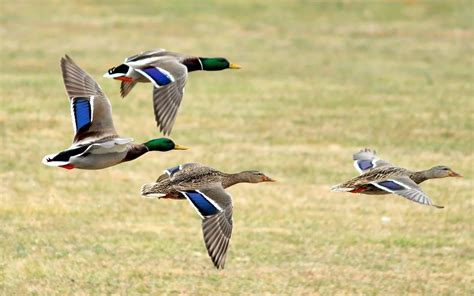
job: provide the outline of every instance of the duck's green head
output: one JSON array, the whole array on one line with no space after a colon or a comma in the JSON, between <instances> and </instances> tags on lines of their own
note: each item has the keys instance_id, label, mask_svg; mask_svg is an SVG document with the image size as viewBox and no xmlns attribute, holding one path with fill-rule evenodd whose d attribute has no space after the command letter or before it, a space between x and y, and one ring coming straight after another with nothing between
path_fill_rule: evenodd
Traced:
<instances>
[{"instance_id":1,"label":"duck's green head","mask_svg":"<svg viewBox=\"0 0 474 296\"><path fill-rule=\"evenodd\" d=\"M198 57L201 62L203 70L208 71L217 71L227 69L239 69L242 67L238 65L231 63L225 58L218 57L214 58L210 58Z\"/></svg>"},{"instance_id":2,"label":"duck's green head","mask_svg":"<svg viewBox=\"0 0 474 296\"><path fill-rule=\"evenodd\" d=\"M163 151L178 150L187 150L188 148L174 143L171 139L165 138L157 138L144 143L144 144L150 152L151 151L160 151L165 152Z\"/></svg>"}]
</instances>

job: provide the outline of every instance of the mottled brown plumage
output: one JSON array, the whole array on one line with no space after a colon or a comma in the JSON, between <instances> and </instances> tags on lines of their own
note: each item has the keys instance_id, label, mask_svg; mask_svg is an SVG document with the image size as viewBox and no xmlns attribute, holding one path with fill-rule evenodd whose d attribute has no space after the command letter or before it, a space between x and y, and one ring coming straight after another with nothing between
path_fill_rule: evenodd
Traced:
<instances>
[{"instance_id":1,"label":"mottled brown plumage","mask_svg":"<svg viewBox=\"0 0 474 296\"><path fill-rule=\"evenodd\" d=\"M174 199L188 199L203 220L202 225L204 240L208 253L216 268L220 269L224 268L226 255L232 232L232 198L224 189L238 183L251 183L270 182L274 180L257 171L244 171L239 173L231 174L221 172L210 167L195 163L186 164L165 170L165 173L158 178L156 182L143 185L141 191L142 195L148 197L156 197Z\"/></svg>"},{"instance_id":2,"label":"mottled brown plumage","mask_svg":"<svg viewBox=\"0 0 474 296\"><path fill-rule=\"evenodd\" d=\"M237 173L225 173L197 163L188 163L183 165L181 170L171 176L166 172L158 177L155 183L149 183L142 186L142 195L151 197L158 196L161 198L186 199L178 190L194 190L216 183L220 184L225 189L239 183L256 183L272 181L272 179L257 171L244 171Z\"/></svg>"},{"instance_id":3,"label":"mottled brown plumage","mask_svg":"<svg viewBox=\"0 0 474 296\"><path fill-rule=\"evenodd\" d=\"M385 161L381 160L376 156L375 152L369 149L365 149L353 155L354 165L361 175L347 181L343 183L332 187L332 191L338 191L367 194L386 194L393 193L401 196L418 203L440 207L432 204L431 200L421 189L417 184L419 184L429 179L449 177L457 177L461 176L445 166L436 166L427 170L417 171L413 171L403 168L394 166Z\"/></svg>"}]
</instances>

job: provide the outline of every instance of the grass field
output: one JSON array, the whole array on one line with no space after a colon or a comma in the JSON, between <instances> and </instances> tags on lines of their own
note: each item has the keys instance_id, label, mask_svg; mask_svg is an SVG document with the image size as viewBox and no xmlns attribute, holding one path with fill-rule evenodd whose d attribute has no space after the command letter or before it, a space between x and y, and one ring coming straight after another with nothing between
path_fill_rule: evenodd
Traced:
<instances>
[{"instance_id":1,"label":"grass field","mask_svg":"<svg viewBox=\"0 0 474 296\"><path fill-rule=\"evenodd\" d=\"M203 295L216 294L269 294L470 295L474 294L473 225L474 4L470 1L268 1L161 1L86 1L17 1L1 3L1 88L0 131L3 146L0 152L0 295L186 294ZM152 113L151 85L140 85L123 101L119 95L119 83L101 77L104 72L131 54L156 47L203 56L224 56L244 67L241 71L191 73L172 137L178 143L193 148L187 152L150 153L138 160L100 171L62 170L41 165L42 156L69 147L72 136L69 107L60 72L58 59L67 53L98 81L112 102L115 124L120 134L142 142L159 136ZM199 219L187 202L140 199L140 185L152 181L166 168L185 162L201 162L228 172L257 168L280 182L272 184L242 185L228 189L234 198L234 233L224 271L215 271L203 245ZM393 196L362 196L330 192L329 187L356 175L350 155L362 147L374 147L381 157L393 163L413 169L424 169L442 163L465 176L426 182L423 187L436 203L446 206L443 210L421 206Z\"/></svg>"}]
</instances>

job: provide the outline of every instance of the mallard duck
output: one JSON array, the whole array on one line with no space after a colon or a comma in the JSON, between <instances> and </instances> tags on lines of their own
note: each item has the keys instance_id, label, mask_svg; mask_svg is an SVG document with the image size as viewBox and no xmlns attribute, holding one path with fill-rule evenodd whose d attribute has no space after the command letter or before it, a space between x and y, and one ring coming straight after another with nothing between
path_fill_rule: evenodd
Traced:
<instances>
[{"instance_id":1,"label":"mallard duck","mask_svg":"<svg viewBox=\"0 0 474 296\"><path fill-rule=\"evenodd\" d=\"M443 208L442 206L434 205L429 197L422 190L417 184L419 184L429 179L451 177L461 177L461 175L455 172L446 166L436 166L427 170L417 171L413 171L403 168L394 166L387 162L378 158L375 152L366 148L353 155L354 166L361 175L341 184L332 187L331 191L337 191L367 194L388 194L393 193L418 203L426 205L430 205L439 208Z\"/></svg>"},{"instance_id":2,"label":"mallard duck","mask_svg":"<svg viewBox=\"0 0 474 296\"><path fill-rule=\"evenodd\" d=\"M61 167L67 169L101 169L135 159L147 152L155 151L184 150L188 148L175 144L172 140L165 138L154 139L142 144L132 144L133 138L123 138L117 135L113 122L110 102L101 89L99 85L67 55L61 59L61 66L64 82L70 101L72 121L75 134L72 146L61 152L45 156L42 161L45 165Z\"/></svg>"},{"instance_id":3,"label":"mallard duck","mask_svg":"<svg viewBox=\"0 0 474 296\"><path fill-rule=\"evenodd\" d=\"M227 69L239 69L240 66L229 62L226 58L214 57L216 58L199 57L167 51L163 49L155 49L134 55L125 59L123 63L115 67L110 68L104 77L116 79L121 81L120 93L123 98L130 92L137 82L150 82L154 85L153 92L153 99L155 118L157 125L165 135L170 134L175 121L176 115L184 93L184 89L189 72L201 70L208 71L217 71Z\"/></svg>"},{"instance_id":4,"label":"mallard duck","mask_svg":"<svg viewBox=\"0 0 474 296\"><path fill-rule=\"evenodd\" d=\"M210 167L195 163L188 163L165 170L163 175L160 176L155 183L144 184L141 189L141 194L146 197L154 197L176 199L187 199L202 219L202 225L204 241L209 255L214 265L218 269L223 269L225 263L227 251L232 231L232 198L224 189L238 183L249 183L272 182L275 181L259 171L245 171L233 174L224 173Z\"/></svg>"}]
</instances>

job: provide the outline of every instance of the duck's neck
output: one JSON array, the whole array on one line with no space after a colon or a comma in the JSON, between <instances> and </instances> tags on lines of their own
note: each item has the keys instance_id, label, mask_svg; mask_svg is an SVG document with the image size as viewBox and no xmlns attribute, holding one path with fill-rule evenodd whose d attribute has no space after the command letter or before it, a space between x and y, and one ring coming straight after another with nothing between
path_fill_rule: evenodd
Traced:
<instances>
[{"instance_id":1,"label":"duck's neck","mask_svg":"<svg viewBox=\"0 0 474 296\"><path fill-rule=\"evenodd\" d=\"M250 180L242 173L244 172L242 172L238 173L224 174L223 177L222 182L223 188L227 188L239 183L250 183Z\"/></svg>"},{"instance_id":2,"label":"duck's neck","mask_svg":"<svg viewBox=\"0 0 474 296\"><path fill-rule=\"evenodd\" d=\"M417 184L419 184L427 180L432 178L429 173L429 170L424 170L420 171L410 172L410 178Z\"/></svg>"},{"instance_id":3,"label":"duck's neck","mask_svg":"<svg viewBox=\"0 0 474 296\"><path fill-rule=\"evenodd\" d=\"M122 161L123 162L130 161L135 159L139 157L148 152L149 152L149 149L143 144L132 144L134 145L129 146L127 153L125 157Z\"/></svg>"},{"instance_id":4,"label":"duck's neck","mask_svg":"<svg viewBox=\"0 0 474 296\"><path fill-rule=\"evenodd\" d=\"M182 64L186 66L188 71L188 72L204 70L203 68L203 64L202 63L198 57L188 57L183 60L182 59Z\"/></svg>"}]
</instances>

